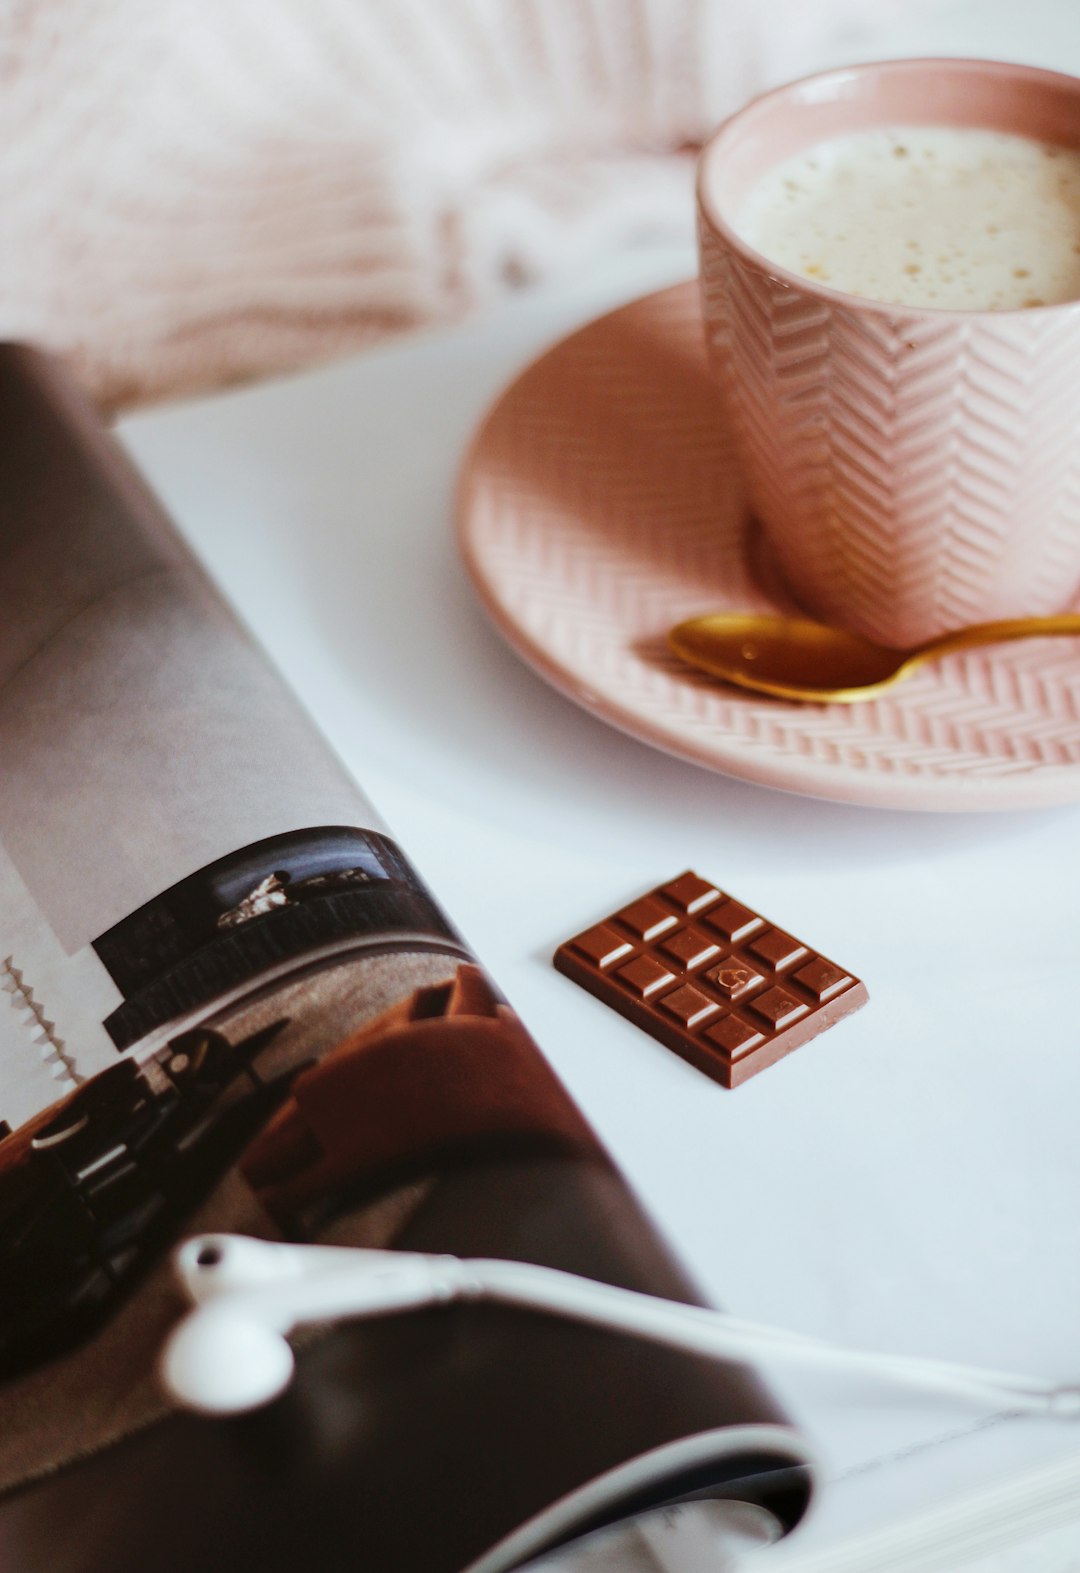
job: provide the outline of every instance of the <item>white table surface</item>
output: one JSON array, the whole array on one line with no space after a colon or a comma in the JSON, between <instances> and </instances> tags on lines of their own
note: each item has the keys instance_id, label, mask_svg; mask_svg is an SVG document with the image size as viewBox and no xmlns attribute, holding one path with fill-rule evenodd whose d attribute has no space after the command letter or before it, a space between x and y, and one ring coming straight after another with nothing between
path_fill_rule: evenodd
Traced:
<instances>
[{"instance_id":1,"label":"white table surface","mask_svg":"<svg viewBox=\"0 0 1080 1573\"><path fill-rule=\"evenodd\" d=\"M535 678L486 625L455 556L450 520L454 475L466 441L491 399L538 350L599 310L692 272L690 247L614 260L593 278L522 298L468 327L402 341L325 370L128 419L121 432L187 536L376 803L438 897L506 991L673 1243L709 1293L732 1310L867 1347L904 1350L1063 1377L1080 1374L1080 1156L1076 1136L1080 1091L1080 808L985 817L902 814L815 802L736 782L664 756L598 723ZM868 1008L734 1093L723 1091L552 971L554 945L640 891L691 865L865 977L872 995ZM804 1543L822 1543L1018 1465L1080 1449L1080 1433L1042 1421L988 1425L978 1409L787 1375L775 1383L823 1453L830 1486ZM985 52L1080 69L1080 5L1042 3L1017 16L1003 7L946 6L937 21L860 52Z\"/></svg>"}]
</instances>

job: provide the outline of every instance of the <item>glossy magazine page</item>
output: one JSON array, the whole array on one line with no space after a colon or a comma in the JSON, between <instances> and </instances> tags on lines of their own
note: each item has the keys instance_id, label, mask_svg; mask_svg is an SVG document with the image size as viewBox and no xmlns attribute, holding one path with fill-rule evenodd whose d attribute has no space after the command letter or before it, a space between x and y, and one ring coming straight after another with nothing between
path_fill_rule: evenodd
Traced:
<instances>
[{"instance_id":1,"label":"glossy magazine page","mask_svg":"<svg viewBox=\"0 0 1080 1573\"><path fill-rule=\"evenodd\" d=\"M690 1302L695 1293L514 1013L426 892L407 859L195 563L81 395L42 354L10 346L0 350L0 1089L0 1546L19 1573L63 1569L392 1568L398 1573L495 1573L660 1502L688 1499L750 1504L782 1534L801 1517L810 1487L801 1445L751 1371L519 1310L474 1305L312 1331L299 1339L296 1377L281 1399L229 1421L176 1412L159 1384L159 1350L185 1307L169 1258L177 1242L202 1231L523 1260Z\"/></svg>"}]
</instances>

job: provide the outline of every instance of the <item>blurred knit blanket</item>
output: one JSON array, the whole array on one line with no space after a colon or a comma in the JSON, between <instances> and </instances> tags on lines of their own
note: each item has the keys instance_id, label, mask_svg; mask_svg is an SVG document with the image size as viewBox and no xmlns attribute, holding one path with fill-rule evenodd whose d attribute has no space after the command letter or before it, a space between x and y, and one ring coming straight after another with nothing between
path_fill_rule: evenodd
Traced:
<instances>
[{"instance_id":1,"label":"blurred knit blanket","mask_svg":"<svg viewBox=\"0 0 1080 1573\"><path fill-rule=\"evenodd\" d=\"M126 0L15 0L0 19L0 196L5 226L0 258L0 334L36 339L66 355L102 402L115 406L247 378L344 353L395 330L457 317L506 289L552 273L574 274L621 246L691 234L691 152L723 116L764 85L801 72L810 42L857 56L867 20L906 0Z\"/></svg>"}]
</instances>

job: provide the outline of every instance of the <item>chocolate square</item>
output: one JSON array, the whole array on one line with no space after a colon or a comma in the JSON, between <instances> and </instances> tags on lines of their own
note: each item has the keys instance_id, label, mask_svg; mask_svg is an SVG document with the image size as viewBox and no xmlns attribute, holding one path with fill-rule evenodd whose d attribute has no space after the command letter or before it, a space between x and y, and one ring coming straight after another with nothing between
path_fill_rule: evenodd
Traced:
<instances>
[{"instance_id":1,"label":"chocolate square","mask_svg":"<svg viewBox=\"0 0 1080 1573\"><path fill-rule=\"evenodd\" d=\"M808 954L807 947L784 932L770 927L766 932L753 939L747 947L751 954L766 962L774 970L779 971L791 966L794 962Z\"/></svg>"},{"instance_id":2,"label":"chocolate square","mask_svg":"<svg viewBox=\"0 0 1080 1573\"><path fill-rule=\"evenodd\" d=\"M720 945L693 927L680 930L670 937L661 941L658 948L663 955L678 963L683 969L692 970L720 954Z\"/></svg>"},{"instance_id":3,"label":"chocolate square","mask_svg":"<svg viewBox=\"0 0 1080 1573\"><path fill-rule=\"evenodd\" d=\"M652 896L646 896L617 912L613 917L642 941L650 942L677 925L678 918L671 910Z\"/></svg>"},{"instance_id":4,"label":"chocolate square","mask_svg":"<svg viewBox=\"0 0 1080 1573\"><path fill-rule=\"evenodd\" d=\"M558 948L554 960L558 969L725 1087L735 1087L860 1007L869 998L862 982L694 873L688 871L653 890Z\"/></svg>"},{"instance_id":5,"label":"chocolate square","mask_svg":"<svg viewBox=\"0 0 1080 1573\"><path fill-rule=\"evenodd\" d=\"M600 924L582 934L574 941L576 948L601 968L607 968L619 959L629 955L633 949L633 944L607 924Z\"/></svg>"},{"instance_id":6,"label":"chocolate square","mask_svg":"<svg viewBox=\"0 0 1080 1573\"><path fill-rule=\"evenodd\" d=\"M733 1060L765 1041L763 1031L751 1027L738 1016L728 1015L706 1031L705 1037L709 1043L715 1045L728 1059Z\"/></svg>"},{"instance_id":7,"label":"chocolate square","mask_svg":"<svg viewBox=\"0 0 1080 1573\"><path fill-rule=\"evenodd\" d=\"M807 1012L808 1006L780 988L774 986L750 1002L748 1008L768 1024L775 1031L779 1031L788 1026Z\"/></svg>"},{"instance_id":8,"label":"chocolate square","mask_svg":"<svg viewBox=\"0 0 1080 1573\"><path fill-rule=\"evenodd\" d=\"M693 915L720 899L720 892L713 886L693 873L686 873L667 885L660 888L660 894L686 915Z\"/></svg>"},{"instance_id":9,"label":"chocolate square","mask_svg":"<svg viewBox=\"0 0 1080 1573\"><path fill-rule=\"evenodd\" d=\"M714 930L730 943L736 943L762 928L764 920L750 909L729 898L719 906L709 911L704 920L708 927Z\"/></svg>"},{"instance_id":10,"label":"chocolate square","mask_svg":"<svg viewBox=\"0 0 1080 1573\"><path fill-rule=\"evenodd\" d=\"M720 1008L716 1003L699 990L689 985L683 985L673 991L664 995L659 1002L660 1008L677 1019L686 1028L697 1027L706 1020L716 1016Z\"/></svg>"},{"instance_id":11,"label":"chocolate square","mask_svg":"<svg viewBox=\"0 0 1080 1573\"><path fill-rule=\"evenodd\" d=\"M733 954L707 971L703 977L727 1000L733 1002L742 998L764 982L764 975Z\"/></svg>"},{"instance_id":12,"label":"chocolate square","mask_svg":"<svg viewBox=\"0 0 1080 1573\"><path fill-rule=\"evenodd\" d=\"M675 975L670 968L666 967L650 955L641 955L634 960L618 968L614 975L627 984L640 998L646 998L660 988L674 981Z\"/></svg>"},{"instance_id":13,"label":"chocolate square","mask_svg":"<svg viewBox=\"0 0 1080 1573\"><path fill-rule=\"evenodd\" d=\"M831 998L852 982L852 978L840 968L819 956L809 963L801 967L794 973L794 977L813 997L817 1003L822 1003Z\"/></svg>"}]
</instances>

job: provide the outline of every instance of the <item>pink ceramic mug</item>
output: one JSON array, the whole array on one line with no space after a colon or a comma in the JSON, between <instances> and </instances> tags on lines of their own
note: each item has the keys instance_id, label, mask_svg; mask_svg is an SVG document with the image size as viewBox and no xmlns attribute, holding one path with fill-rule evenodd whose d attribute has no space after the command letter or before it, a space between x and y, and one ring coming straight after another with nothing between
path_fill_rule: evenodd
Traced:
<instances>
[{"instance_id":1,"label":"pink ceramic mug","mask_svg":"<svg viewBox=\"0 0 1080 1573\"><path fill-rule=\"evenodd\" d=\"M992 619L1058 611L1071 600L1080 579L1080 301L1020 311L955 311L880 304L792 274L752 249L731 227L745 194L767 168L813 144L865 128L922 125L983 127L1080 148L1080 80L1023 66L944 59L869 64L812 77L759 98L725 123L704 150L699 167L698 204L704 310L711 357L737 438L751 498L775 558L800 602L824 619L889 645L907 647L952 628Z\"/></svg>"}]
</instances>

